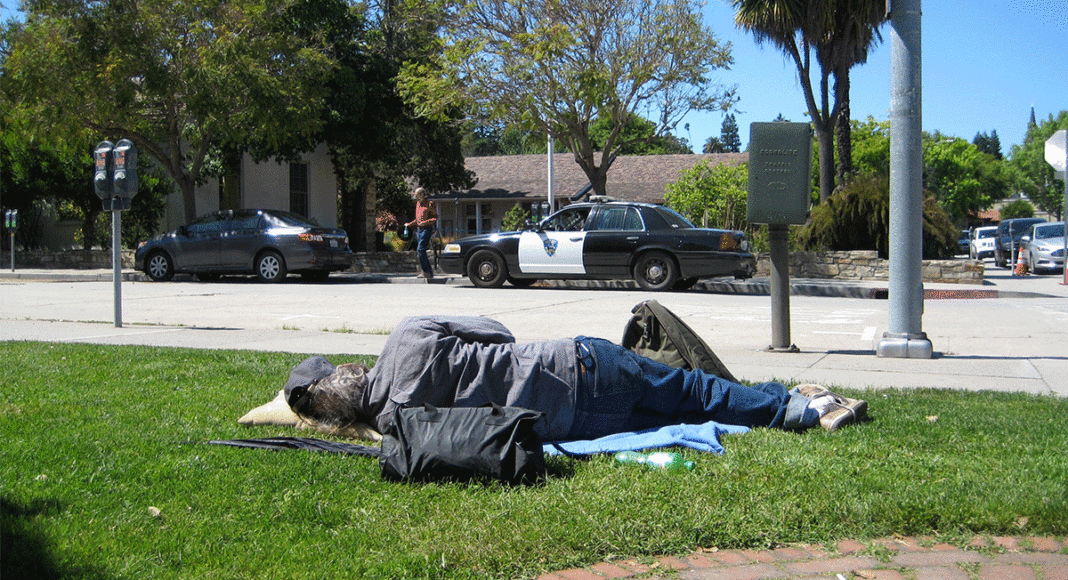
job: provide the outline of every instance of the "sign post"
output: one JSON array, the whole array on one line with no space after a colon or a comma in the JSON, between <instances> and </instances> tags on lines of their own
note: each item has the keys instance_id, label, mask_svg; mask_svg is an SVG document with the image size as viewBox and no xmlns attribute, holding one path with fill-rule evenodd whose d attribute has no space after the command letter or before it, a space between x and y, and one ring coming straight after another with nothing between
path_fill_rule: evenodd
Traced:
<instances>
[{"instance_id":1,"label":"sign post","mask_svg":"<svg viewBox=\"0 0 1068 580\"><path fill-rule=\"evenodd\" d=\"M799 352L798 347L791 342L789 303L789 248L788 225L793 224L805 224L810 214L812 130L808 123L751 123L747 215L747 222L768 224L771 271L770 283L772 330L772 343L767 350L782 352Z\"/></svg>"},{"instance_id":2,"label":"sign post","mask_svg":"<svg viewBox=\"0 0 1068 580\"><path fill-rule=\"evenodd\" d=\"M1068 130L1062 129L1055 132L1045 143L1045 160L1053 167L1064 184L1065 195L1064 206L1062 213L1062 225L1064 229L1064 245L1063 249L1065 260L1063 268L1063 274L1062 285L1068 285L1068 142Z\"/></svg>"}]
</instances>

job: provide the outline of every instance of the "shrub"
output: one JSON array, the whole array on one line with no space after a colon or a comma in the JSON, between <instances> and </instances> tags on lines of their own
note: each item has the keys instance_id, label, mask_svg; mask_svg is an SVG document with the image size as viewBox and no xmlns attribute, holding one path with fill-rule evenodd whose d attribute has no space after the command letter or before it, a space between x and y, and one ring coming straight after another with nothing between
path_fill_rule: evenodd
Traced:
<instances>
[{"instance_id":1,"label":"shrub","mask_svg":"<svg viewBox=\"0 0 1068 580\"><path fill-rule=\"evenodd\" d=\"M517 231L521 230L527 220L531 217L529 212L522 207L518 202L502 217L501 231Z\"/></svg>"},{"instance_id":2,"label":"shrub","mask_svg":"<svg viewBox=\"0 0 1068 580\"><path fill-rule=\"evenodd\" d=\"M888 179L883 177L857 176L851 183L834 194L825 203L813 209L809 226L800 232L799 239L806 249L838 251L863 250L875 250L883 258L888 258L890 204ZM928 259L948 258L954 255L958 230L932 195L926 194L923 205L923 258Z\"/></svg>"}]
</instances>

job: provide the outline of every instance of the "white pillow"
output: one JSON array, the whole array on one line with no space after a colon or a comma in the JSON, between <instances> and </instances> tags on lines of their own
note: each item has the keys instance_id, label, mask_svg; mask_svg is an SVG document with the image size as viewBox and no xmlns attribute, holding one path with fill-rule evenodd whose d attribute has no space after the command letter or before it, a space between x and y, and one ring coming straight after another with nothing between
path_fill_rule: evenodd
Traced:
<instances>
[{"instance_id":1,"label":"white pillow","mask_svg":"<svg viewBox=\"0 0 1068 580\"><path fill-rule=\"evenodd\" d=\"M344 427L336 427L317 424L301 418L291 409L285 399L284 390L280 390L275 398L268 403L253 409L237 420L239 424L249 426L264 425L296 427L298 429L310 429L341 437L377 441L381 441L381 434L369 425L364 423L357 423Z\"/></svg>"}]
</instances>

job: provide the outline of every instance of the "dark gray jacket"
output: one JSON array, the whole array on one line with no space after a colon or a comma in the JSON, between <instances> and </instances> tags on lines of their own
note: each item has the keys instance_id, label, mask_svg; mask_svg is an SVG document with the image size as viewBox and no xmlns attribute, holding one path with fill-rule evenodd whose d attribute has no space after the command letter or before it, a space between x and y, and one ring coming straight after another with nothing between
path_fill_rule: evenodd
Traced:
<instances>
[{"instance_id":1,"label":"dark gray jacket","mask_svg":"<svg viewBox=\"0 0 1068 580\"><path fill-rule=\"evenodd\" d=\"M542 438L565 439L573 421L575 404L576 366L575 342L572 338L519 344L507 328L497 321L482 317L458 316L407 317L391 333L377 362L368 375L369 385L365 395L364 408L372 418L372 425L382 432L390 420L395 407L400 405L417 406L426 403L441 407L476 406L491 402L506 406L518 406L546 413Z\"/></svg>"}]
</instances>

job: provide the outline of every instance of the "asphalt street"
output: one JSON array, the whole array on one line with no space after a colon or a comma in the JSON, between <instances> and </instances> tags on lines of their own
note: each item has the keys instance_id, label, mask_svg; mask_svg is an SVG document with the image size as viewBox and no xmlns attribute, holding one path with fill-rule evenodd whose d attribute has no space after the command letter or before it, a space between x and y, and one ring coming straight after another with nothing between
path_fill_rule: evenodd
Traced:
<instances>
[{"instance_id":1,"label":"asphalt street","mask_svg":"<svg viewBox=\"0 0 1068 580\"><path fill-rule=\"evenodd\" d=\"M793 279L790 306L790 339L800 352L771 351L771 304L765 279L741 283L717 279L688 292L648 293L627 284L558 284L546 287L478 289L462 278L440 278L430 285L407 274L342 274L324 283L307 283L294 276L281 284L267 285L239 277L208 283L187 280L153 284L134 271L124 272L119 301L121 326L116 325L115 288L111 271L0 270L0 341L22 340L280 351L327 355L341 363L348 354L378 354L388 333L404 316L414 314L454 314L491 316L510 328L519 342L584 334L619 340L634 304L654 298L685 319L707 342L737 377L752 381L810 382L859 388L943 388L1032 392L1068 396L1068 289L1061 274L1017 278L988 262L984 285L925 284L923 330L934 345L933 359L879 358L874 352L889 321L886 282L839 282Z\"/></svg>"}]
</instances>

